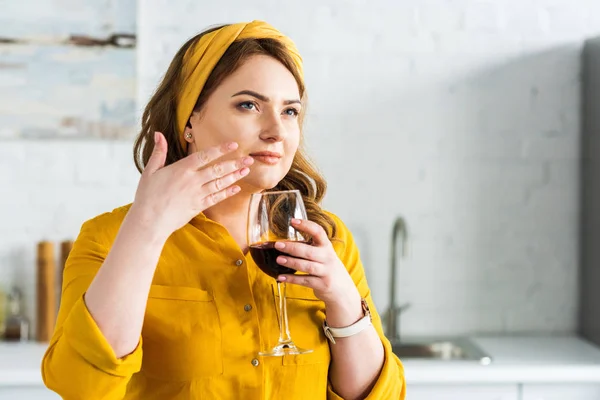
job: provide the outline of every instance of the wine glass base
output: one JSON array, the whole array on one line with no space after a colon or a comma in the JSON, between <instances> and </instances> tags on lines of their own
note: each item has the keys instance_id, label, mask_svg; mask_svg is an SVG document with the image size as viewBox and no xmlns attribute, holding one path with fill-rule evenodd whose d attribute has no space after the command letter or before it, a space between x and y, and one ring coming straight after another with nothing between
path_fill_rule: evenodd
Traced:
<instances>
[{"instance_id":1,"label":"wine glass base","mask_svg":"<svg viewBox=\"0 0 600 400\"><path fill-rule=\"evenodd\" d=\"M259 356L277 356L292 355L296 355L312 353L314 351L311 349L304 349L298 347L292 343L285 344L280 344L275 347L269 351L263 352L258 353Z\"/></svg>"}]
</instances>

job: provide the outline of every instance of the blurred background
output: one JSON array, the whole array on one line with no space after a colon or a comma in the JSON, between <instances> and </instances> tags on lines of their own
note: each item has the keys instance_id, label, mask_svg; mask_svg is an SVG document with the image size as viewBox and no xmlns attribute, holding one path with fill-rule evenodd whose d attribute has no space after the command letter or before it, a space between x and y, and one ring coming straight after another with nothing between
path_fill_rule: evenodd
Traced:
<instances>
[{"instance_id":1,"label":"blurred background","mask_svg":"<svg viewBox=\"0 0 600 400\"><path fill-rule=\"evenodd\" d=\"M39 265L54 264L60 282L61 246L75 239L83 221L132 201L139 177L132 160L132 148L142 110L177 49L189 37L214 24L263 19L294 39L304 59L309 106L305 129L308 148L330 184L324 205L347 222L359 245L375 303L381 315L394 314L405 303L394 326L402 337L472 338L488 363L461 361L432 352L398 352L405 363L410 399L534 400L539 399L600 399L600 255L597 251L600 165L597 161L600 93L600 3L595 0L399 0L336 0L283 3L273 0L213 2L148 0L41 1L0 1L0 285L6 309L19 288L21 317L29 322L27 343L0 345L0 398L46 398L38 371L45 340L37 336L42 306ZM394 304L390 299L392 229L398 216L405 223L404 250L397 253ZM452 353L454 341L438 341Z\"/></svg>"}]
</instances>

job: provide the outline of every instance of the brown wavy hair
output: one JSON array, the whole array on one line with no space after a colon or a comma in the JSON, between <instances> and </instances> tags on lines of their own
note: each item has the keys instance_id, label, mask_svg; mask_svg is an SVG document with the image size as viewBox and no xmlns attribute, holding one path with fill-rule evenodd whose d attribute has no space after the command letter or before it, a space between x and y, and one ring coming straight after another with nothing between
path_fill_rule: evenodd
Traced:
<instances>
[{"instance_id":1,"label":"brown wavy hair","mask_svg":"<svg viewBox=\"0 0 600 400\"><path fill-rule=\"evenodd\" d=\"M165 166L171 164L187 156L187 149L183 148L180 142L180 133L177 127L177 94L186 84L182 73L186 51L197 43L204 35L223 27L217 26L204 31L190 39L178 50L156 90L143 111L141 130L135 141L133 151L135 166L141 173L149 160L154 147L153 136L155 131L161 131L167 140L168 146ZM297 82L303 107L298 119L301 132L306 111L306 93L304 83L284 45L275 39L251 39L236 40L226 51L209 76L193 110L199 111L222 81L232 74L249 58L256 55L267 55L281 62L293 75ZM289 172L276 186L268 191L287 190L297 189L301 192L309 219L323 227L331 240L336 234L336 225L333 219L321 209L320 204L325 194L327 185L324 178L306 155L301 134L301 141Z\"/></svg>"}]
</instances>

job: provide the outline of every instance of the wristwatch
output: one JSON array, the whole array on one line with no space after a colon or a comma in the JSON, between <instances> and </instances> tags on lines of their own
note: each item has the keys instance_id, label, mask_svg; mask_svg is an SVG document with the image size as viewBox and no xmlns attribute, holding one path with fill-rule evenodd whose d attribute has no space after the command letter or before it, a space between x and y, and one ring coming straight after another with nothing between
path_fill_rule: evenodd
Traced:
<instances>
[{"instance_id":1,"label":"wristwatch","mask_svg":"<svg viewBox=\"0 0 600 400\"><path fill-rule=\"evenodd\" d=\"M361 302L362 306L365 316L361 319L355 323L349 326L341 328L333 328L328 326L326 320L323 321L323 329L326 337L334 344L336 343L334 338L338 338L349 337L357 334L361 332L368 327L372 325L372 320L370 310L366 300L367 299L361 298Z\"/></svg>"}]
</instances>

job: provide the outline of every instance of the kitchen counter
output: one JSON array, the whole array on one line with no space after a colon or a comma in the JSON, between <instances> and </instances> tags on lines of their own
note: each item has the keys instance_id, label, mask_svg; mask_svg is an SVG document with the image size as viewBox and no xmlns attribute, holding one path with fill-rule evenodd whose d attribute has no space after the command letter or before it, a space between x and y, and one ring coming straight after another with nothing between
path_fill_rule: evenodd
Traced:
<instances>
[{"instance_id":1,"label":"kitchen counter","mask_svg":"<svg viewBox=\"0 0 600 400\"><path fill-rule=\"evenodd\" d=\"M574 336L550 337L545 336L513 337L472 337L473 342L492 357L492 364L482 365L475 361L455 361L403 359L407 384L431 384L454 383L472 384L485 383L542 383L546 382L559 383L600 383L600 348ZM0 343L0 386L36 386L43 385L40 369L41 360L47 344L31 343L20 344Z\"/></svg>"},{"instance_id":2,"label":"kitchen counter","mask_svg":"<svg viewBox=\"0 0 600 400\"><path fill-rule=\"evenodd\" d=\"M493 359L490 365L482 365L476 361L455 361L403 359L407 384L425 384L458 383L470 384L491 383L600 383L600 348L575 336L504 336L500 337L470 337L471 340Z\"/></svg>"},{"instance_id":3,"label":"kitchen counter","mask_svg":"<svg viewBox=\"0 0 600 400\"><path fill-rule=\"evenodd\" d=\"M41 361L48 344L40 343L16 343L0 342L0 386L32 386L43 385L41 374Z\"/></svg>"}]
</instances>

